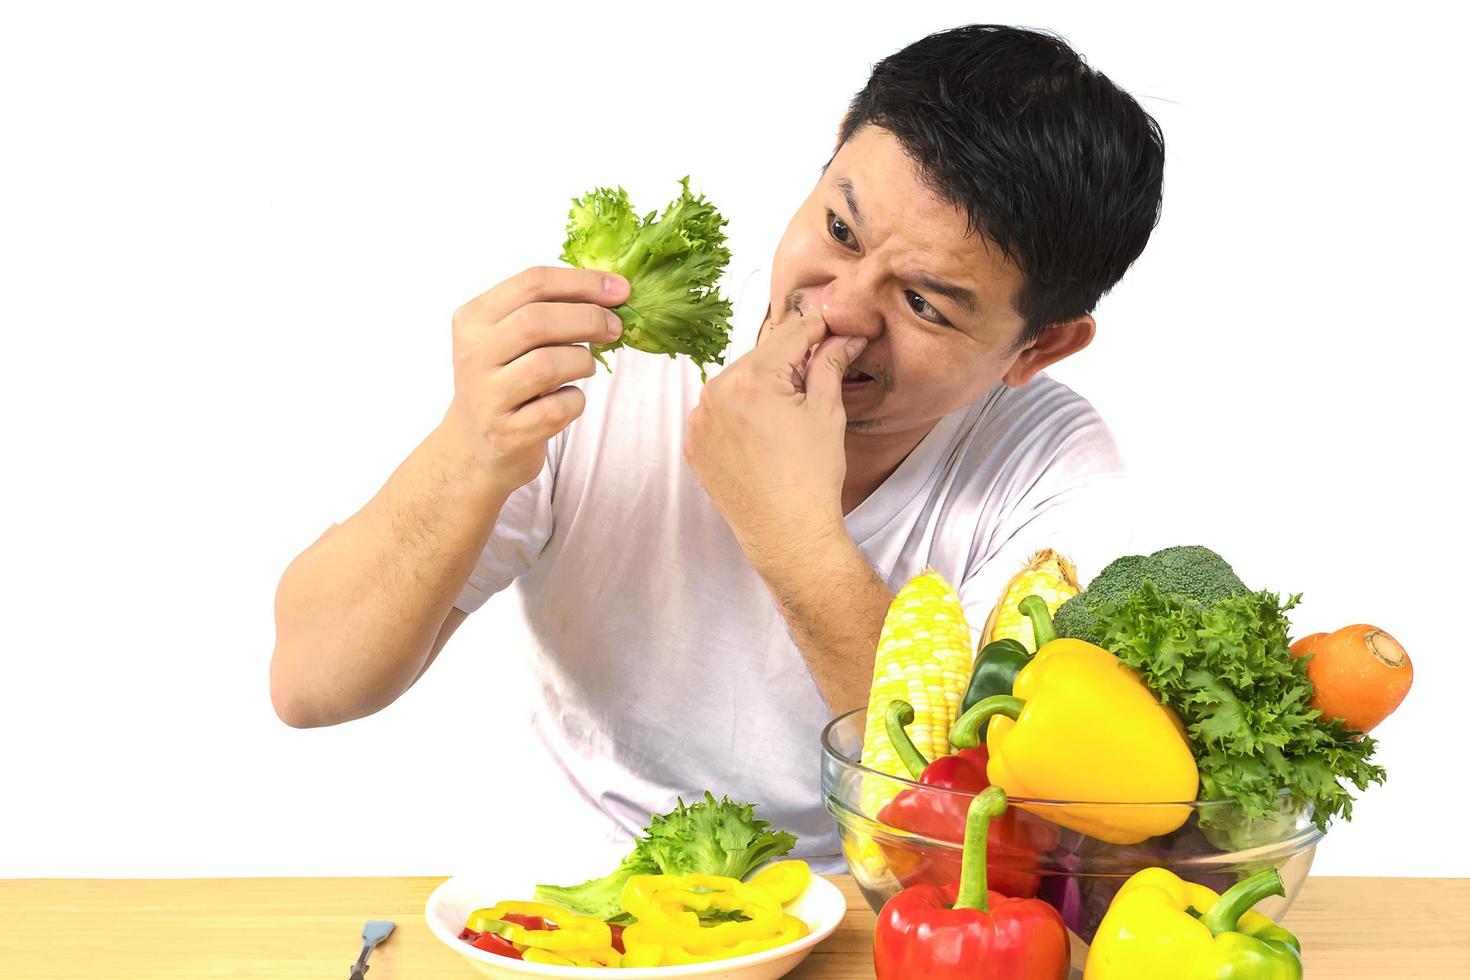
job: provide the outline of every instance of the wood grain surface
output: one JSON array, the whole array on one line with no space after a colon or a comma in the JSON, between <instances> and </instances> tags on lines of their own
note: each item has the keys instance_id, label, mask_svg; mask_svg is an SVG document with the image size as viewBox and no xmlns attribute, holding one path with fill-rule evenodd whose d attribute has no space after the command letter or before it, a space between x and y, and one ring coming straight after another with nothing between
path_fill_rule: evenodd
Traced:
<instances>
[{"instance_id":1,"label":"wood grain surface","mask_svg":"<svg viewBox=\"0 0 1470 980\"><path fill-rule=\"evenodd\" d=\"M161 980L231 977L343 980L357 954L362 923L370 919L393 919L399 926L391 939L372 954L370 980L472 980L479 975L458 955L434 938L423 919L424 900L443 877L365 878L186 879L0 879L0 977L39 980L62 978ZM1308 978L1470 978L1470 879L1354 878L1311 878L1284 922L1304 943ZM868 980L872 979L871 936L875 919L847 875L831 878L848 895L851 912L841 927L791 975L792 980Z\"/></svg>"}]
</instances>

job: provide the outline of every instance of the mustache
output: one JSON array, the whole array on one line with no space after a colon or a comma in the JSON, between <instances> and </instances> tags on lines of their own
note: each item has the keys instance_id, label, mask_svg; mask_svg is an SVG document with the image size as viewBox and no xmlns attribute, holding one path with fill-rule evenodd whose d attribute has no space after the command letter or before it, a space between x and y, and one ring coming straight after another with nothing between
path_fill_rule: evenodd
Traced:
<instances>
[{"instance_id":1,"label":"mustache","mask_svg":"<svg viewBox=\"0 0 1470 980\"><path fill-rule=\"evenodd\" d=\"M865 373L872 377L882 391L887 392L893 390L893 378L891 372L882 366L875 364L863 364L860 357L858 361L852 363L849 368Z\"/></svg>"}]
</instances>

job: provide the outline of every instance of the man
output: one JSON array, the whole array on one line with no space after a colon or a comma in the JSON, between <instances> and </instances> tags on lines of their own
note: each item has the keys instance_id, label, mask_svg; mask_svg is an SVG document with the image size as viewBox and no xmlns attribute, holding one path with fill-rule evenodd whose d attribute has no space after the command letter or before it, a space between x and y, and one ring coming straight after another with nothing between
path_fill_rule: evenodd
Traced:
<instances>
[{"instance_id":1,"label":"man","mask_svg":"<svg viewBox=\"0 0 1470 980\"><path fill-rule=\"evenodd\" d=\"M530 722L564 773L611 832L632 836L651 814L707 789L760 804L760 813L803 838L798 851L826 871L841 867L818 787L819 731L834 714L865 704L879 629L895 589L931 565L953 582L978 627L1004 582L1036 547L1054 545L1095 567L1122 550L1116 486L1122 469L1110 434L1086 401L1039 373L1093 339L1092 308L1142 250L1158 217L1164 153L1156 125L1140 107L1056 38L1012 28L973 26L930 36L881 62L843 120L836 153L790 224L773 260L770 305L753 346L703 385L690 363L633 352L619 354L611 374L598 374L585 344L615 338L627 282L589 270L532 268L464 305L453 318L455 393L443 420L359 513L327 532L288 567L279 588L271 696L281 718L294 726L330 725L381 710L417 680L468 613L515 581L535 646L492 653L533 680Z\"/></svg>"}]
</instances>

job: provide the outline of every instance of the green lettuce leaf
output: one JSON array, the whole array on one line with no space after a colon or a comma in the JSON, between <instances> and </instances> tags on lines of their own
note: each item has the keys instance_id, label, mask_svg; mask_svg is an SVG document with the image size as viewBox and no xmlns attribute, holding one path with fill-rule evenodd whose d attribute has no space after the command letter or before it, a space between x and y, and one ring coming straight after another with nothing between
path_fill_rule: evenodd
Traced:
<instances>
[{"instance_id":1,"label":"green lettuce leaf","mask_svg":"<svg viewBox=\"0 0 1470 980\"><path fill-rule=\"evenodd\" d=\"M1312 687L1306 673L1307 660L1290 656L1288 611L1301 600L1298 594L1283 602L1278 594L1263 590L1232 596L1208 608L1185 597L1164 593L1147 581L1140 590L1125 601L1102 606L1096 613L1104 637L1102 645L1139 673L1148 687L1179 714L1190 740L1201 775L1201 799L1236 799L1248 820L1261 820L1278 812L1278 797L1284 790L1312 805L1314 822L1324 831L1335 816L1350 820L1353 798L1344 782L1362 790L1387 778L1382 767L1369 762L1377 744L1311 708Z\"/></svg>"},{"instance_id":2,"label":"green lettuce leaf","mask_svg":"<svg viewBox=\"0 0 1470 980\"><path fill-rule=\"evenodd\" d=\"M631 288L627 302L613 309L623 321L624 331L615 343L591 345L592 353L606 366L603 353L625 346L652 353L690 356L705 377L708 363L723 364L723 353L729 343L731 304L720 295L717 285L731 257L722 228L727 222L703 196L690 195L688 175L681 180L682 193L659 214L654 211L639 219L623 189L597 188L572 203L562 259L573 266L617 273L628 280Z\"/></svg>"},{"instance_id":3,"label":"green lettuce leaf","mask_svg":"<svg viewBox=\"0 0 1470 980\"><path fill-rule=\"evenodd\" d=\"M790 833L772 830L769 822L755 818L753 804L731 802L727 796L717 801L707 790L703 800L686 806L681 798L673 812L653 816L633 850L610 875L569 886L537 885L536 900L557 904L581 914L618 922L630 921L621 908L621 893L628 879L636 874L680 874L695 873L725 876L743 880L748 874L768 862L788 854L798 840Z\"/></svg>"}]
</instances>

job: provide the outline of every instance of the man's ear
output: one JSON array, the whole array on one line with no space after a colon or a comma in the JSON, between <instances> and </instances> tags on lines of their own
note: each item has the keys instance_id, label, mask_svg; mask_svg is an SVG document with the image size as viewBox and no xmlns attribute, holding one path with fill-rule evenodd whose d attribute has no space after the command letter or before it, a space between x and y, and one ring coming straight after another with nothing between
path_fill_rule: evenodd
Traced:
<instances>
[{"instance_id":1,"label":"man's ear","mask_svg":"<svg viewBox=\"0 0 1470 980\"><path fill-rule=\"evenodd\" d=\"M1015 388L1025 385L1038 373L1047 367L1087 347L1095 336L1096 324L1092 315L1084 315L1078 318L1051 325L1032 344L1022 351L1002 379L1006 385Z\"/></svg>"}]
</instances>

